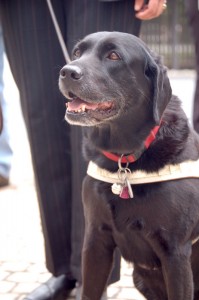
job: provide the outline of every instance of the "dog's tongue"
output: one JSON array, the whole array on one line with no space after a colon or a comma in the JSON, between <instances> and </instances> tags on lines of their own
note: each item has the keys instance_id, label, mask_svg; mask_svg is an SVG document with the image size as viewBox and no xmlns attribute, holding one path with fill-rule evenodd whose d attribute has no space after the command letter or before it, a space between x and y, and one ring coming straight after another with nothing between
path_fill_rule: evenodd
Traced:
<instances>
[{"instance_id":1,"label":"dog's tongue","mask_svg":"<svg viewBox=\"0 0 199 300\"><path fill-rule=\"evenodd\" d=\"M73 101L69 102L68 103L68 111L72 111L81 109L83 106L88 109L93 109L93 110L97 108L98 106L98 104L90 103L87 102L79 98L75 98Z\"/></svg>"}]
</instances>

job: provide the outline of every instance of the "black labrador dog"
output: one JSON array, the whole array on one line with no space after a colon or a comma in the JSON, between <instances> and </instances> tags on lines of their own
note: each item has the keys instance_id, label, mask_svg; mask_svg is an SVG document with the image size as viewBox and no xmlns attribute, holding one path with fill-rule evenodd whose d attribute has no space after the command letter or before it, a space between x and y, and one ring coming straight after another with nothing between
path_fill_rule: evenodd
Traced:
<instances>
[{"instance_id":1,"label":"black labrador dog","mask_svg":"<svg viewBox=\"0 0 199 300\"><path fill-rule=\"evenodd\" d=\"M129 34L114 32L98 32L87 36L74 47L72 63L63 67L60 72L59 85L61 91L68 100L65 119L71 124L84 126L83 151L86 161L92 161L83 184L83 199L86 227L82 256L83 266L83 292L82 299L99 300L106 285L112 265L114 249L118 246L123 257L134 264L133 278L136 288L149 300L199 300L199 179L191 173L199 173L199 166L196 170L199 156L199 137L189 126L186 116L177 97L173 97L166 69L157 56L138 38ZM184 165L190 166L184 176L170 177L165 170L180 168ZM132 183L134 174L141 175ZM162 172L167 178L160 179Z\"/></svg>"}]
</instances>

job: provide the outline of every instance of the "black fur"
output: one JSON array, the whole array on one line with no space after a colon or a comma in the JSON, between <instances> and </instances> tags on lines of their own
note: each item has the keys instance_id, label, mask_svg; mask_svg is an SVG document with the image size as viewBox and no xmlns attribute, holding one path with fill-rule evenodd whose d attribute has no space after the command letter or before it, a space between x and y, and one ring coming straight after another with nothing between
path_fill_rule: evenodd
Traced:
<instances>
[{"instance_id":1,"label":"black fur","mask_svg":"<svg viewBox=\"0 0 199 300\"><path fill-rule=\"evenodd\" d=\"M157 124L161 125L155 140L136 162L129 164L131 170L144 170L148 172L157 171L168 164L175 164L188 160L197 160L199 156L199 137L190 127L177 97L171 95L171 89L166 70L157 56L153 54L141 40L129 34L100 32L88 36L75 47L74 54L74 61L61 70L60 81L60 89L66 97L73 98L71 105L71 110L66 113L66 118L70 123L84 126L84 134L83 149L86 160L92 160L101 167L111 171L117 171L118 165L104 156L101 150L122 154L132 153L142 148L143 142L153 127ZM192 242L199 234L199 179L186 179L142 185L133 185L134 198L126 200L122 199L111 192L111 184L104 183L87 176L84 181L83 188L83 200L86 225L86 229L83 252L83 294L82 299L99 300L101 296L111 269L114 250L118 245L124 258L134 264L134 272L133 276L136 288L149 300L199 300L199 241L192 246ZM88 111L74 112L74 104L83 101L88 104ZM99 110L90 110L89 105L99 105ZM106 109L111 101L113 104L110 109ZM101 103L105 103L105 108L103 113L103 107Z\"/></svg>"}]
</instances>

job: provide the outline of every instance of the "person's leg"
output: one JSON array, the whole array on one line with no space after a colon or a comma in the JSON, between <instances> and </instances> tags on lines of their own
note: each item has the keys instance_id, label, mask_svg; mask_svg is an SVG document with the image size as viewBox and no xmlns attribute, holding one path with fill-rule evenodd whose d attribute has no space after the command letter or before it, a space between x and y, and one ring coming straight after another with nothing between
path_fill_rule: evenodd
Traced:
<instances>
[{"instance_id":1,"label":"person's leg","mask_svg":"<svg viewBox=\"0 0 199 300\"><path fill-rule=\"evenodd\" d=\"M64 58L60 49L55 32L47 6L46 1L40 0L5 0L0 3L1 16L5 39L6 48L12 72L20 92L20 96L23 114L28 133L36 182L43 229L45 240L46 257L48 270L55 275L65 274L70 273L71 235L71 162L70 139L70 126L64 121L65 107L63 99L58 88L58 81L59 69L64 63ZM61 0L52 1L62 29L65 28L64 14Z\"/></svg>"},{"instance_id":2,"label":"person's leg","mask_svg":"<svg viewBox=\"0 0 199 300\"><path fill-rule=\"evenodd\" d=\"M9 130L8 109L8 104L6 98L5 100L4 89L3 75L4 67L4 44L3 40L2 29L0 25L0 103L2 108L3 122L3 128L2 132L0 136L0 188L8 185L9 183L9 179L13 154L12 147L11 149L11 144Z\"/></svg>"},{"instance_id":3,"label":"person's leg","mask_svg":"<svg viewBox=\"0 0 199 300\"><path fill-rule=\"evenodd\" d=\"M198 31L199 25L199 12L198 1L194 0L186 0L185 5L186 3L186 7L188 19L193 35L194 43L195 47L196 61L196 71L197 73L196 86L194 98L193 115L193 122L194 128L199 134L199 35Z\"/></svg>"},{"instance_id":4,"label":"person's leg","mask_svg":"<svg viewBox=\"0 0 199 300\"><path fill-rule=\"evenodd\" d=\"M135 2L131 0L119 1L104 2L97 0L73 0L71 1L65 1L67 18L67 45L70 53L77 41L90 33L98 31L121 31L139 35L141 23L138 19L135 18L133 7ZM79 275L81 272L80 268L81 264L81 251L82 247L77 247L76 241L82 240L83 244L84 224L84 218L82 212L79 208L79 190L74 188L73 191L75 192L72 203L73 208L72 210L73 214L72 223L72 233L73 237L72 242L72 256L71 260L73 273L74 273L76 278L81 282ZM120 279L120 255L116 252L115 261L115 266L111 275L110 281L111 283ZM73 164L74 175L81 169L82 161L77 157ZM81 148L81 137L77 138L71 142L72 149ZM73 132L78 129L74 126L72 128ZM76 132L77 137L80 132ZM80 224L82 224L80 228Z\"/></svg>"},{"instance_id":5,"label":"person's leg","mask_svg":"<svg viewBox=\"0 0 199 300\"><path fill-rule=\"evenodd\" d=\"M70 50L75 43L88 34L99 31L119 31L133 34L138 36L140 32L141 21L135 17L134 10L134 0L112 1L86 0L75 0L71 1L67 1L67 37L68 35L67 43Z\"/></svg>"}]
</instances>

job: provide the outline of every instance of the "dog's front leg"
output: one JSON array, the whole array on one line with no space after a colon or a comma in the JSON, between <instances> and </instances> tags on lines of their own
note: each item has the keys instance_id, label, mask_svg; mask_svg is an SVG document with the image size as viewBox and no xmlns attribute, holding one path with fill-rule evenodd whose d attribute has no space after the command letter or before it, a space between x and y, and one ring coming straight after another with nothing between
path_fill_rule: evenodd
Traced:
<instances>
[{"instance_id":1,"label":"dog's front leg","mask_svg":"<svg viewBox=\"0 0 199 300\"><path fill-rule=\"evenodd\" d=\"M162 268L166 286L168 296L168 300L193 300L193 277L190 260L191 246L183 246L177 249L171 254L167 255L167 257L162 260Z\"/></svg>"},{"instance_id":2,"label":"dog's front leg","mask_svg":"<svg viewBox=\"0 0 199 300\"><path fill-rule=\"evenodd\" d=\"M109 275L112 267L114 248L109 245L105 244L106 239L104 240L97 236L98 233L93 231L89 234L87 230L85 237L84 245L82 253L82 282L83 280L82 287L83 285L82 294L82 300L100 300L106 286Z\"/></svg>"}]
</instances>

